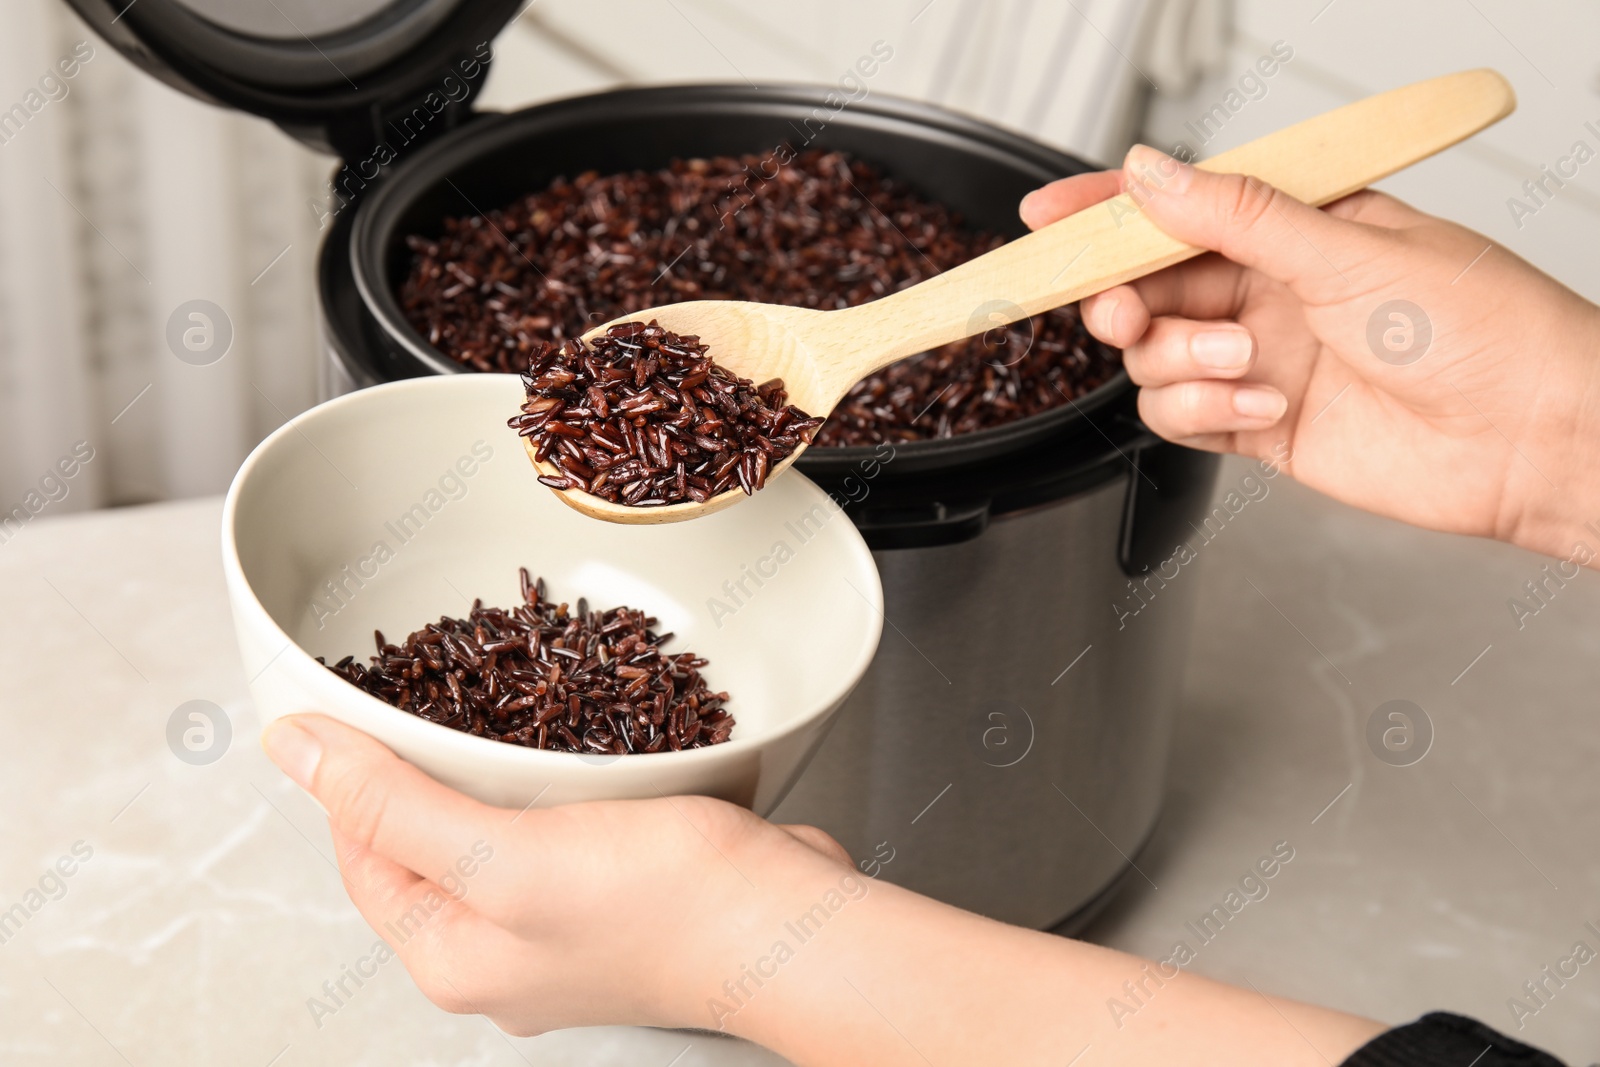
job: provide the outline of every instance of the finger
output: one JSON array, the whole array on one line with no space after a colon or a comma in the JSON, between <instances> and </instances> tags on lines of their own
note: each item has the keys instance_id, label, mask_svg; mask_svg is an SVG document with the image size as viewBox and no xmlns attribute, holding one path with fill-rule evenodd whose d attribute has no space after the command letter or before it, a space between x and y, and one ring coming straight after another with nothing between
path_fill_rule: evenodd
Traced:
<instances>
[{"instance_id":1,"label":"finger","mask_svg":"<svg viewBox=\"0 0 1600 1067\"><path fill-rule=\"evenodd\" d=\"M1287 410L1287 399L1278 389L1258 384L1206 380L1183 382L1141 390L1138 400L1139 416L1151 430L1167 440L1182 441L1206 435L1262 430L1277 423Z\"/></svg>"},{"instance_id":2,"label":"finger","mask_svg":"<svg viewBox=\"0 0 1600 1067\"><path fill-rule=\"evenodd\" d=\"M1187 438L1170 438L1171 442L1194 450L1227 454L1236 454L1241 452L1238 434L1231 432L1225 433L1203 434Z\"/></svg>"},{"instance_id":3,"label":"finger","mask_svg":"<svg viewBox=\"0 0 1600 1067\"><path fill-rule=\"evenodd\" d=\"M803 844L827 857L854 869L853 861L847 850L831 835L814 826L801 824L780 824L778 827Z\"/></svg>"},{"instance_id":4,"label":"finger","mask_svg":"<svg viewBox=\"0 0 1600 1067\"><path fill-rule=\"evenodd\" d=\"M347 892L371 923L372 919L363 908L363 904L386 908L395 902L402 909L408 906L405 902L419 887L429 883L422 876L354 841L342 833L330 821L330 834L334 843L337 862Z\"/></svg>"},{"instance_id":5,"label":"finger","mask_svg":"<svg viewBox=\"0 0 1600 1067\"><path fill-rule=\"evenodd\" d=\"M503 814L438 783L365 734L321 715L299 715L274 721L263 734L263 746L276 764L320 802L334 827L348 839L430 879L445 876L480 842L505 829Z\"/></svg>"},{"instance_id":6,"label":"finger","mask_svg":"<svg viewBox=\"0 0 1600 1067\"><path fill-rule=\"evenodd\" d=\"M1096 337L1116 347L1127 347L1140 338L1154 316L1177 315L1193 319L1222 319L1235 317L1243 307L1245 269L1219 256L1209 255L1164 270L1086 299L1082 305L1086 325Z\"/></svg>"},{"instance_id":7,"label":"finger","mask_svg":"<svg viewBox=\"0 0 1600 1067\"><path fill-rule=\"evenodd\" d=\"M494 991L483 989L477 974L497 973L514 962L507 950L512 936L467 906L461 893L470 893L470 887L454 893L364 846L330 826L347 893L360 914L400 960L424 994L439 1007L454 1014L478 1013L480 1003Z\"/></svg>"},{"instance_id":8,"label":"finger","mask_svg":"<svg viewBox=\"0 0 1600 1067\"><path fill-rule=\"evenodd\" d=\"M1085 299L1082 304L1086 324L1095 336L1116 347L1127 347L1136 341L1154 316L1175 315L1204 320L1233 318L1241 311L1245 297L1245 267L1212 253ZM1363 190L1327 205L1322 211L1348 221L1391 230L1425 223L1429 217L1394 198L1372 190Z\"/></svg>"},{"instance_id":9,"label":"finger","mask_svg":"<svg viewBox=\"0 0 1600 1067\"><path fill-rule=\"evenodd\" d=\"M1121 171L1112 170L1085 173L1057 180L1027 194L1019 204L1019 215L1031 229L1037 229L1108 199L1120 192Z\"/></svg>"},{"instance_id":10,"label":"finger","mask_svg":"<svg viewBox=\"0 0 1600 1067\"><path fill-rule=\"evenodd\" d=\"M1364 189L1323 206L1322 211L1344 220L1387 229L1401 229L1421 224L1429 220L1429 216L1393 197L1375 190Z\"/></svg>"},{"instance_id":11,"label":"finger","mask_svg":"<svg viewBox=\"0 0 1600 1067\"><path fill-rule=\"evenodd\" d=\"M1203 322L1173 317L1163 317L1155 320L1139 340L1124 350L1124 365L1133 381L1141 386L1158 387L1195 379L1235 379L1244 377L1253 365L1257 350L1254 338L1248 329L1236 323Z\"/></svg>"},{"instance_id":12,"label":"finger","mask_svg":"<svg viewBox=\"0 0 1600 1067\"><path fill-rule=\"evenodd\" d=\"M1360 263L1377 261L1382 253L1376 228L1355 225L1299 201L1261 180L1236 174L1218 174L1179 162L1149 146L1137 145L1126 155L1123 183L1129 195L1149 219L1168 234L1191 245L1213 251L1286 285L1303 301L1327 304L1349 293L1352 273Z\"/></svg>"}]
</instances>

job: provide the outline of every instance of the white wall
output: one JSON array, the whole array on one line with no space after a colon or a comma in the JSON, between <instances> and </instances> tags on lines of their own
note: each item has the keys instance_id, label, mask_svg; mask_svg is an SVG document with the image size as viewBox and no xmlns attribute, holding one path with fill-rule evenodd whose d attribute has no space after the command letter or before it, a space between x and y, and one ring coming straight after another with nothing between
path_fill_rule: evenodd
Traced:
<instances>
[{"instance_id":1,"label":"white wall","mask_svg":"<svg viewBox=\"0 0 1600 1067\"><path fill-rule=\"evenodd\" d=\"M486 92L487 105L506 108L613 85L725 80L760 85L794 81L836 83L879 40L893 50L893 58L870 80L869 91L929 100L1022 129L1091 158L1116 158L1137 124L1150 85L1142 70L1158 81L1181 75L1186 48L1155 59L1144 54L1152 26L1202 8L1195 27L1209 27L1215 20L1213 0L1032 0L799 0L781 4L748 0L539 0L497 44L497 64ZM1209 50L1211 30L1194 34Z\"/></svg>"},{"instance_id":2,"label":"white wall","mask_svg":"<svg viewBox=\"0 0 1600 1067\"><path fill-rule=\"evenodd\" d=\"M1600 271L1595 250L1600 241L1600 157L1580 169L1575 179L1518 226L1506 202L1523 195L1521 185L1583 141L1600 154L1600 133L1584 128L1591 120L1600 132L1600 5L1546 0L1332 0L1239 0L1227 60L1189 94L1155 101L1146 125L1146 139L1162 148L1192 137L1184 125L1205 113L1273 41L1286 41L1295 56L1269 83L1266 96L1243 107L1201 151L1206 156L1361 96L1436 75L1479 66L1495 67L1513 83L1519 98L1517 113L1474 139L1381 183L1377 186L1428 211L1479 229L1591 299L1600 299Z\"/></svg>"}]
</instances>

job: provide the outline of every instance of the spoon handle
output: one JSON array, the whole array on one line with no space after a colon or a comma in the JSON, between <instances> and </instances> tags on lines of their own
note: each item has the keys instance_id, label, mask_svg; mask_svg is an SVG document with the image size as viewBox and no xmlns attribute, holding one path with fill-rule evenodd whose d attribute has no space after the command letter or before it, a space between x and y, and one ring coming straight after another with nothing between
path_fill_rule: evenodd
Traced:
<instances>
[{"instance_id":1,"label":"spoon handle","mask_svg":"<svg viewBox=\"0 0 1600 1067\"><path fill-rule=\"evenodd\" d=\"M1168 236L1150 222L1126 192L891 296L832 315L838 330L838 374L845 387L888 363L1085 297L1198 255L1202 251ZM1209 171L1253 175L1307 203L1324 205L1449 147L1507 116L1515 107L1514 91L1501 75L1487 68L1442 76L1379 94L1322 114L1196 164ZM860 356L871 352L872 366L862 366Z\"/></svg>"}]
</instances>

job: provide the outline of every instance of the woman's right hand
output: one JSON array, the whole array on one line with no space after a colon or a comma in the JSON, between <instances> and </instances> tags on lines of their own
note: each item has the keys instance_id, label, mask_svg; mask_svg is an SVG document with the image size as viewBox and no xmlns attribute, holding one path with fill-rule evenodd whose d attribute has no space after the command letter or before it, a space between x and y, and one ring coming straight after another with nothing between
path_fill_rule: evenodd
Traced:
<instances>
[{"instance_id":1,"label":"woman's right hand","mask_svg":"<svg viewBox=\"0 0 1600 1067\"><path fill-rule=\"evenodd\" d=\"M1585 523L1600 520L1600 465L1592 461L1600 441L1600 310L1505 249L1465 228L1424 214L1382 193L1364 191L1317 210L1253 179L1201 171L1145 146L1135 146L1121 171L1066 178L1029 195L1020 210L1035 229L1124 190L1165 233L1213 252L1084 301L1085 324L1099 339L1123 349L1145 423L1167 439L1207 450L1236 452L1282 465L1294 478L1341 501L1427 528L1507 540L1554 556L1570 555Z\"/></svg>"}]
</instances>

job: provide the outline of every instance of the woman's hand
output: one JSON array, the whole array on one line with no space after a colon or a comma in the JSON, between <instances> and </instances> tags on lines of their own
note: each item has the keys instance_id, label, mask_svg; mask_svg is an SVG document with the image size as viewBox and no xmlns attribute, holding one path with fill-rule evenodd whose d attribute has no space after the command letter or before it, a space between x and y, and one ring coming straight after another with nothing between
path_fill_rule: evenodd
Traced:
<instances>
[{"instance_id":1,"label":"woman's hand","mask_svg":"<svg viewBox=\"0 0 1600 1067\"><path fill-rule=\"evenodd\" d=\"M1200 171L1144 146L1135 146L1121 171L1083 175L1052 183L1023 200L1022 217L1035 229L1125 190L1162 231L1211 253L1084 301L1085 322L1097 338L1124 349L1128 373L1141 388L1139 414L1157 434L1193 447L1241 454L1282 464L1296 479L1342 501L1427 528L1507 540L1550 554L1568 556L1585 523L1600 520L1600 469L1592 461L1600 430L1600 310L1480 234L1423 214L1381 193L1362 191L1319 211L1255 180Z\"/></svg>"},{"instance_id":2,"label":"woman's hand","mask_svg":"<svg viewBox=\"0 0 1600 1067\"><path fill-rule=\"evenodd\" d=\"M628 1023L677 1027L713 1025L706 1003L766 942L767 912L795 894L814 898L856 872L837 842L811 827L778 828L733 805L699 796L582 804L517 812L480 804L434 781L364 734L322 716L299 716L272 724L263 737L269 756L327 810L345 888L365 919L384 937L426 996L449 1012L485 1014L507 1032L525 1036L560 1027Z\"/></svg>"},{"instance_id":3,"label":"woman's hand","mask_svg":"<svg viewBox=\"0 0 1600 1067\"><path fill-rule=\"evenodd\" d=\"M430 999L449 1012L484 1014L509 1033L525 1036L560 1027L623 1023L716 1029L755 1040L801 1065L968 1063L1061 1064L1092 1043L1102 1061L1179 1067L1224 1062L1316 1067L1339 1061L1382 1028L1369 1020L1230 987L1176 970L1152 977L1152 965L1118 952L986 920L857 873L834 840L810 827L776 827L733 805L697 796L580 804L519 812L486 806L440 785L365 735L322 716L306 714L271 723L262 739L269 756L327 810L346 888L357 907ZM1144 992L1132 1023L1107 1008L1137 983Z\"/></svg>"}]
</instances>

